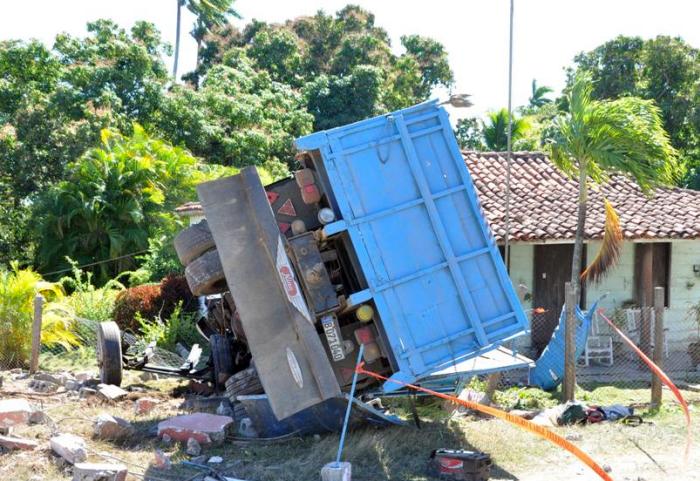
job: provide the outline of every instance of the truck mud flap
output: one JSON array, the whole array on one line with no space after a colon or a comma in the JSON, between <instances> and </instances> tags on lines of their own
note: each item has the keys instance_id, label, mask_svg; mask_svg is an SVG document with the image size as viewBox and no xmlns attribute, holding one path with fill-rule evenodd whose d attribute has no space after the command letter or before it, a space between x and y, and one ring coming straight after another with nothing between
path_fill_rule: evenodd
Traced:
<instances>
[{"instance_id":1,"label":"truck mud flap","mask_svg":"<svg viewBox=\"0 0 700 481\"><path fill-rule=\"evenodd\" d=\"M281 235L255 167L244 168L238 175L200 184L197 191L220 256L228 286L234 299L256 368L274 414L279 419L284 419L306 408L340 395L340 389L304 298L293 268L286 253L286 240Z\"/></svg>"}]
</instances>

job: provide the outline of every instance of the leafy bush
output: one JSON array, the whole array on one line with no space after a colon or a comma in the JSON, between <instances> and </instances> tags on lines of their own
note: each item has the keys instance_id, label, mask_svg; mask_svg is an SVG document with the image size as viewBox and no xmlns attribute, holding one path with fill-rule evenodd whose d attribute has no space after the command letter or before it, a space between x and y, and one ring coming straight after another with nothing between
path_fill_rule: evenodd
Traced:
<instances>
[{"instance_id":1,"label":"leafy bush","mask_svg":"<svg viewBox=\"0 0 700 481\"><path fill-rule=\"evenodd\" d=\"M92 282L93 274L79 269L75 261L68 259L72 269L72 275L64 277L58 282L71 294L66 298L67 303L71 306L76 317L89 320L101 322L111 320L115 302L119 293L125 289L124 285L116 280L110 280L101 288L96 287Z\"/></svg>"},{"instance_id":2,"label":"leafy bush","mask_svg":"<svg viewBox=\"0 0 700 481\"><path fill-rule=\"evenodd\" d=\"M149 284L133 287L120 292L117 296L112 317L122 330L127 330L135 333L141 331L141 324L138 317L150 323L153 319L169 319L178 308L184 312L195 312L198 306L196 297L192 295L184 277L180 275L172 274L165 277L160 284Z\"/></svg>"},{"instance_id":3,"label":"leafy bush","mask_svg":"<svg viewBox=\"0 0 700 481\"><path fill-rule=\"evenodd\" d=\"M181 275L171 274L161 280L161 296L164 309L164 317L175 311L175 307L180 304L184 312L195 312L198 308L198 301L196 296L194 296L190 290L185 277Z\"/></svg>"},{"instance_id":4,"label":"leafy bush","mask_svg":"<svg viewBox=\"0 0 700 481\"><path fill-rule=\"evenodd\" d=\"M158 317L162 308L161 301L161 289L159 284L149 284L129 288L119 293L116 300L112 317L122 331L138 332L140 329L140 325L137 319L137 314L143 318L148 319Z\"/></svg>"},{"instance_id":5,"label":"leafy bush","mask_svg":"<svg viewBox=\"0 0 700 481\"><path fill-rule=\"evenodd\" d=\"M145 339L149 342L155 341L157 346L170 351L174 350L177 343L180 342L190 347L201 340L195 325L195 314L184 312L182 302L178 302L171 314L166 320L159 316L150 321L137 314L137 319L140 325L141 331Z\"/></svg>"},{"instance_id":6,"label":"leafy bush","mask_svg":"<svg viewBox=\"0 0 700 481\"><path fill-rule=\"evenodd\" d=\"M44 281L39 274L29 269L20 270L17 263L12 263L10 270L0 270L0 365L5 366L26 364L31 350L31 344L33 313L33 304L36 294L41 294L48 301L45 305L41 337L42 344L49 347L61 346L68 349L81 344L73 329L72 309L64 303L64 294L61 285Z\"/></svg>"}]
</instances>

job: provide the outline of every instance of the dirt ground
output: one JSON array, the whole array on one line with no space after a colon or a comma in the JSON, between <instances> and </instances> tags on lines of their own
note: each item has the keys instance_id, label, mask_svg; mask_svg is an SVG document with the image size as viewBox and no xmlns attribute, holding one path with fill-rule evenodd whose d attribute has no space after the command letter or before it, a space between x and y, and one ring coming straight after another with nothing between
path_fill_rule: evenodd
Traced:
<instances>
[{"instance_id":1,"label":"dirt ground","mask_svg":"<svg viewBox=\"0 0 700 481\"><path fill-rule=\"evenodd\" d=\"M81 400L75 397L30 395L25 381L9 381L7 373L0 397L24 397L44 411L50 419L47 423L15 428L12 434L42 441L37 451L0 454L0 479L46 481L71 479L70 470L48 449L48 440L53 432L69 432L86 438L91 461L120 461L129 467L129 480L147 479L158 481L192 481L199 472L178 463L189 458L181 446L164 444L155 437L155 427L159 421L181 413L179 407L184 399L171 396L173 389L184 383L177 380L141 381L130 372L124 385L142 387L146 392L132 392L127 400L114 403ZM437 403L428 401L418 410L422 418L421 429L411 423L399 428L355 430L349 434L344 458L351 462L354 481L401 480L422 481L431 479L425 473L427 459L431 450L442 447L482 450L491 454L494 462L492 480L552 481L600 479L571 455L543 440L500 421L469 416L451 417L435 415ZM685 426L681 411L669 398L665 407L638 427L609 423L578 427L554 428L558 433L576 439L575 444L588 453L600 464L611 467L610 475L615 481L700 480L700 449L692 448L688 466L684 469ZM205 447L204 454L222 456L225 462L216 468L230 476L251 481L290 481L319 479L320 467L335 458L339 435L330 434L316 437L297 438L275 443L228 441L220 447ZM128 441L117 443L97 440L92 437L93 421L102 411L131 420L138 434ZM137 416L133 409L134 399L140 396L157 397L163 401L147 416ZM171 455L174 466L169 471L158 470L150 466L157 448ZM700 405L698 392L685 392L694 401L693 408ZM700 439L700 426L693 425L694 439ZM616 393L620 398L635 397L634 393ZM7 394L12 391L26 394Z\"/></svg>"}]
</instances>

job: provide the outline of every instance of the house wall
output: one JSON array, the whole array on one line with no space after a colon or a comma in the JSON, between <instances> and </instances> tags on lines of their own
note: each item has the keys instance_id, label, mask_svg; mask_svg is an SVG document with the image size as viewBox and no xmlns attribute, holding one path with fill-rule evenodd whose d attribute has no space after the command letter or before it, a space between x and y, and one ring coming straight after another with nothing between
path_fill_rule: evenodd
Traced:
<instances>
[{"instance_id":1,"label":"house wall","mask_svg":"<svg viewBox=\"0 0 700 481\"><path fill-rule=\"evenodd\" d=\"M700 278L693 272L693 265L700 265L700 240L680 240L671 242L670 287L669 307L665 312L665 326L668 330L669 351L685 351L688 343L698 335L698 326L687 316L690 305L700 301ZM606 294L605 298L600 301L599 306L605 309L609 315L624 303L632 299L634 291L634 269L635 247L633 242L624 242L619 263L599 284L587 286L586 307L591 307L594 302ZM534 244L517 244L511 246L511 263L510 276L517 293L517 287L521 284L528 286L531 292L534 286ZM600 241L593 241L586 244L588 260L594 259L600 247ZM515 345L521 349L529 347L530 341L529 336L522 336ZM528 312L533 307L531 301L523 300L523 306Z\"/></svg>"}]
</instances>

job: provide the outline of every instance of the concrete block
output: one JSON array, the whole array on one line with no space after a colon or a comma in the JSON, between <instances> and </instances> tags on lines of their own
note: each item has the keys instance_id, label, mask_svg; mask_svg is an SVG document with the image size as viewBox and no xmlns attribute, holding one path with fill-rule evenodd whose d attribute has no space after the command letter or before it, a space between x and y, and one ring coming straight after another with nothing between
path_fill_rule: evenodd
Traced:
<instances>
[{"instance_id":1,"label":"concrete block","mask_svg":"<svg viewBox=\"0 0 700 481\"><path fill-rule=\"evenodd\" d=\"M50 439L50 446L53 451L71 464L84 462L87 458L86 442L81 438L71 434L60 434Z\"/></svg>"},{"instance_id":2,"label":"concrete block","mask_svg":"<svg viewBox=\"0 0 700 481\"><path fill-rule=\"evenodd\" d=\"M108 400L113 401L117 401L124 398L128 395L128 392L115 385L100 384L97 388L98 395Z\"/></svg>"},{"instance_id":3,"label":"concrete block","mask_svg":"<svg viewBox=\"0 0 700 481\"><path fill-rule=\"evenodd\" d=\"M120 464L100 463L76 463L73 469L73 481L125 481L128 473L126 466Z\"/></svg>"},{"instance_id":4,"label":"concrete block","mask_svg":"<svg viewBox=\"0 0 700 481\"><path fill-rule=\"evenodd\" d=\"M321 471L321 481L351 481L351 463L347 462L335 463L337 462L331 462L324 466Z\"/></svg>"}]
</instances>

